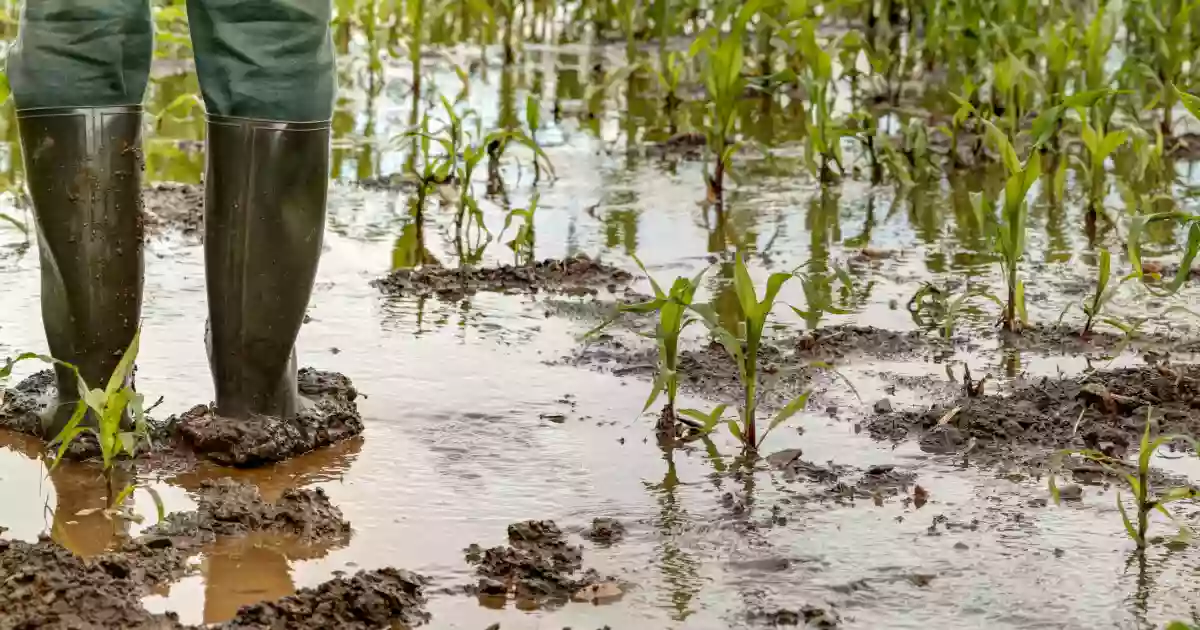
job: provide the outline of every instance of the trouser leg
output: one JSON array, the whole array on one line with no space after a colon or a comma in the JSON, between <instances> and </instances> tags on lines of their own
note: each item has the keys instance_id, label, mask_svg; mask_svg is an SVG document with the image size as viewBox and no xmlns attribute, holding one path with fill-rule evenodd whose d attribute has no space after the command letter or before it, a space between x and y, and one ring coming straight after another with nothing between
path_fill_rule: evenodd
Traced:
<instances>
[{"instance_id":1,"label":"trouser leg","mask_svg":"<svg viewBox=\"0 0 1200 630\"><path fill-rule=\"evenodd\" d=\"M334 71L329 26L329 0L189 0L189 15L198 72L208 112L205 219L205 254L209 312L208 349L219 415L238 418L262 415L289 417L299 410L294 344L308 305L322 247L329 162L330 122L334 95Z\"/></svg>"},{"instance_id":2,"label":"trouser leg","mask_svg":"<svg viewBox=\"0 0 1200 630\"><path fill-rule=\"evenodd\" d=\"M31 0L22 9L18 38L8 61L7 70L16 108L28 188L33 204L40 250L42 316L52 356L75 365L90 386L103 387L139 326L143 278L140 151L141 101L147 81L152 50L151 23L147 0ZM42 424L46 437L55 437L68 418L79 395L73 373L60 366L57 371L58 402Z\"/></svg>"}]
</instances>

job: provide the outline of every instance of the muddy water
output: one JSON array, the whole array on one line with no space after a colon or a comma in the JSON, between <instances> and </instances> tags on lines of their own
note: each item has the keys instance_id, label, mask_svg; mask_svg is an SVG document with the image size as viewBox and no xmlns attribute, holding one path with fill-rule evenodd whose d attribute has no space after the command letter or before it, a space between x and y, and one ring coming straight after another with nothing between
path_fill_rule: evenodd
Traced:
<instances>
[{"instance_id":1,"label":"muddy water","mask_svg":"<svg viewBox=\"0 0 1200 630\"><path fill-rule=\"evenodd\" d=\"M553 363L572 352L595 319L550 315L546 299L480 293L464 303L384 297L367 283L393 268L405 220L405 193L362 189L345 181L399 171L403 155L350 139L372 130L368 140L387 139L407 123L407 107L387 80L376 93L351 80L346 86L338 179L332 191L327 244L310 313L299 342L301 363L347 373L363 393L364 437L266 470L233 473L215 468L147 478L173 510L192 507L187 493L207 477L237 474L273 498L290 486L323 486L355 528L345 547L313 550L268 537L218 541L195 559L197 573L146 599L151 611L175 610L188 624L226 620L241 606L364 568L398 566L431 576L432 627L479 629L498 622L505 628L722 628L747 626L754 612L817 606L838 613L846 627L1148 628L1189 613L1200 584L1192 573L1200 552L1154 549L1141 565L1130 561L1133 544L1123 536L1112 489L1088 486L1081 502L1047 508L1044 480L922 452L915 444L880 444L855 431L855 421L884 396L900 407L929 405L926 390L907 390L902 376L945 382L943 364L866 358L841 365L863 399L831 384L795 425L772 436L769 450L803 448L805 461L865 469L886 464L914 474L929 500L917 508L910 485L900 495L835 501L822 486L764 468L752 475L718 474L702 452L676 452L668 462L654 444L649 418L638 418L648 383ZM631 270L634 251L659 275L692 274L734 243L755 244L755 278L809 261L852 263L866 293L853 316L827 316L819 324L852 322L905 331L914 326L904 306L920 282L972 275L996 283L990 261L941 190L924 199L895 201L895 191L848 182L837 195L821 195L795 164L769 167L749 157L723 220L702 206L701 165L687 160L671 165L609 152L623 121L617 113L599 117L600 141L570 117L546 134L559 180L539 187L537 256L558 258L583 252ZM462 551L470 544L500 545L511 521L548 517L576 535L599 516L618 518L629 530L624 540L608 548L585 543L584 564L629 584L624 598L603 606L573 603L549 612L486 607L457 588L477 580ZM201 248L170 232L148 245L145 324L138 376L141 391L166 399L158 413L175 413L212 397L203 345L204 285ZM97 553L113 538L112 524L98 514L78 515L104 501L94 468L72 464L47 475L34 443L14 435L0 440L0 523L10 536L31 540L45 530L80 554ZM1078 211L1064 217L1034 216L1029 275L1031 319L1053 322L1068 301L1081 299L1091 258ZM0 229L5 307L0 313L0 352L44 349L39 317L36 245L22 252L20 233ZM995 313L983 307L964 323L972 342L954 357L1000 380L1018 374L1078 373L1086 359L1052 352L1002 350L990 329ZM472 85L472 101L490 125L505 107L499 70ZM510 205L520 207L533 192L527 158L505 167ZM186 151L163 158L151 174L195 181L195 154ZM434 211L425 235L430 254L452 265L444 216ZM577 81L572 69L587 65L572 53L560 72L547 72L547 93ZM719 265L705 283L705 298L729 292ZM484 203L490 226L503 224L503 202ZM795 282L781 300L803 306L807 297ZM1148 329L1181 335L1181 322L1161 320ZM781 307L777 319L794 328L808 324ZM451 87L458 80L434 67L434 84ZM405 69L385 64L381 74L398 83ZM1118 301L1117 309L1136 314L1146 302ZM509 260L510 252L496 243L489 260ZM148 499L137 496L138 511L153 521ZM1196 468L1165 460L1162 465L1189 475ZM1137 363L1136 353L1125 353L1115 363Z\"/></svg>"}]
</instances>

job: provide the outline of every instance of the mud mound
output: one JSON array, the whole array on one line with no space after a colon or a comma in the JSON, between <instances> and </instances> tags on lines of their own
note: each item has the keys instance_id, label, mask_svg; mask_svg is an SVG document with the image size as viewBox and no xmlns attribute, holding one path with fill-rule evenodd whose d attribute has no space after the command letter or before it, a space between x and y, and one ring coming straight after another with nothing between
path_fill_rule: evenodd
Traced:
<instances>
[{"instance_id":1,"label":"mud mound","mask_svg":"<svg viewBox=\"0 0 1200 630\"><path fill-rule=\"evenodd\" d=\"M117 554L105 554L89 560L80 559L45 537L34 544L0 539L0 628L132 628L142 630L182 628L175 615L152 615L141 606L140 598L149 588L148 574L128 558Z\"/></svg>"},{"instance_id":2,"label":"mud mound","mask_svg":"<svg viewBox=\"0 0 1200 630\"><path fill-rule=\"evenodd\" d=\"M157 525L147 529L142 539L165 537L172 540L190 540L202 543L210 541L216 536L232 536L255 532L266 532L290 535L306 542L348 541L352 527L321 489L288 489L277 502L269 503L264 500L255 486L227 479L203 481L196 496L197 510L193 512L173 513Z\"/></svg>"},{"instance_id":3,"label":"mud mound","mask_svg":"<svg viewBox=\"0 0 1200 630\"><path fill-rule=\"evenodd\" d=\"M168 230L177 230L188 236L203 237L204 197L204 186L195 184L160 183L143 189L143 201L147 236L163 233Z\"/></svg>"},{"instance_id":4,"label":"mud mound","mask_svg":"<svg viewBox=\"0 0 1200 630\"><path fill-rule=\"evenodd\" d=\"M919 331L898 332L869 326L839 325L816 329L803 335L795 341L795 350L799 357L815 360L833 360L856 355L865 355L880 358L910 357L936 346L943 345L940 338L932 338Z\"/></svg>"},{"instance_id":5,"label":"mud mound","mask_svg":"<svg viewBox=\"0 0 1200 630\"><path fill-rule=\"evenodd\" d=\"M1200 435L1200 365L1160 365L1109 371L1098 371L1079 379L1046 378L1017 385L1005 394L963 397L948 405L938 405L928 410L884 413L871 418L866 425L873 437L894 440L915 437L931 450L957 450L973 439L981 446L1020 444L1059 448L1084 446L1118 455L1139 442L1149 411L1157 424L1153 432Z\"/></svg>"},{"instance_id":6,"label":"mud mound","mask_svg":"<svg viewBox=\"0 0 1200 630\"><path fill-rule=\"evenodd\" d=\"M546 291L578 295L595 295L601 286L613 291L633 278L629 273L594 260L582 254L563 260L548 259L528 265L504 265L493 268L471 268L449 269L438 267L396 271L372 284L388 295L426 297L435 296L445 301L457 301L481 291L508 293L534 293Z\"/></svg>"},{"instance_id":7,"label":"mud mound","mask_svg":"<svg viewBox=\"0 0 1200 630\"><path fill-rule=\"evenodd\" d=\"M350 578L337 578L324 583L317 587L300 589L295 595L268 602L243 607L234 619L215 627L224 630L268 629L275 630L322 628L337 628L341 630L369 630L392 627L414 627L429 621L430 615L423 610L426 599L422 591L426 580L422 576L402 570L386 568L374 571L362 571Z\"/></svg>"},{"instance_id":8,"label":"mud mound","mask_svg":"<svg viewBox=\"0 0 1200 630\"><path fill-rule=\"evenodd\" d=\"M590 570L574 576L582 570L582 551L580 547L568 544L563 533L553 521L526 521L508 525L509 545L484 549L473 543L467 550L466 561L477 566L477 573L481 576L478 586L479 596L505 598L511 596L520 601L540 605L559 605L567 603L574 595L603 582L598 574Z\"/></svg>"},{"instance_id":9,"label":"mud mound","mask_svg":"<svg viewBox=\"0 0 1200 630\"><path fill-rule=\"evenodd\" d=\"M209 405L198 405L180 416L167 420L179 442L219 464L240 467L254 467L283 460L359 434L364 428L355 403L357 392L348 378L340 374L305 368L298 371L299 392L315 404L292 418L257 417L251 420L236 420L217 416Z\"/></svg>"}]
</instances>

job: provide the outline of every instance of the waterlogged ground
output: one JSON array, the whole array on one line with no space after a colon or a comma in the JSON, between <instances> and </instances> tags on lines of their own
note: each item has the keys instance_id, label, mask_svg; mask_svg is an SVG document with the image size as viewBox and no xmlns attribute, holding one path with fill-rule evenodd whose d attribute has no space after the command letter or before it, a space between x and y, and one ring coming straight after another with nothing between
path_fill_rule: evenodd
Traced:
<instances>
[{"instance_id":1,"label":"waterlogged ground","mask_svg":"<svg viewBox=\"0 0 1200 630\"><path fill-rule=\"evenodd\" d=\"M327 242L307 325L299 340L301 364L347 373L358 387L367 430L361 438L261 471L212 469L147 475L171 511L189 509L202 480L230 476L255 484L269 501L293 487L322 487L354 528L350 542L321 549L266 535L217 540L192 561L195 573L144 599L151 612L176 611L185 624L230 620L239 608L364 569L397 566L429 576L431 628L731 628L789 622L789 611L849 628L1148 628L1193 615L1199 589L1196 549L1155 546L1139 561L1119 522L1113 486L1084 485L1081 500L1050 505L1036 450L1017 441L999 458L962 448L932 449L915 439L875 441L866 429L877 410L914 411L954 400L963 361L993 395L1014 378L1077 376L1089 367L1140 366L1198 336L1184 314L1156 315L1197 295L1190 286L1176 301L1139 298L1132 285L1115 301L1114 312L1149 317L1141 344L1114 353L1119 337L1088 344L1051 331L1008 345L994 332L995 309L981 300L947 344L924 332L893 348L870 335L830 356L858 392L823 376L805 414L771 436L766 451L804 450L768 459L751 474L716 466L702 449L677 451L668 460L655 444L652 417L638 417L648 390L645 347L628 321L586 348L581 338L627 290L649 292L644 280L586 297L477 293L461 299L388 297L369 283L414 257L406 188L363 184L402 170L403 155L388 144L409 122L408 71L396 62L376 67L350 56L345 64ZM857 281L852 314L805 322L780 304L774 338L793 340L808 328L870 326L902 333L918 329L905 306L921 282L974 279L999 288L992 261L949 184L904 196L852 180L825 194L803 173L798 148L780 147L770 162L746 150L723 219L705 205L700 162L626 152L624 137L664 136L662 128L640 130L657 106L638 102L589 116L583 86L595 52L531 48L528 63L508 73L487 61L470 81L470 100L488 128L535 84L561 104L562 120L542 133L558 179L539 184L536 257L560 259L582 253L635 274L634 253L660 278L690 275L718 260L704 282L703 299L729 300L727 249L750 248L755 279L805 263L846 266ZM147 202L162 215L148 248L144 331L137 384L151 398L164 397L156 414L178 413L211 397L203 340L205 306L202 252L185 199L158 190ZM619 579L624 595L614 601L532 610L463 594L479 580L463 549L503 544L508 523L551 518L584 548L583 565ZM100 553L114 541L112 523L88 509L103 506L103 490L94 467L70 463L48 475L35 441L8 433L0 438L0 524L9 538L31 541L44 531L80 555ZM1040 205L1033 211L1026 279L1031 320L1049 325L1085 294L1095 261L1078 207L1056 216ZM1 354L44 349L39 316L36 248L14 229L0 229ZM199 181L195 125L166 121L152 141L148 174L155 180ZM432 209L419 256L454 266L447 212ZM504 168L508 204L520 208L534 191L529 156L516 151ZM710 407L725 389L699 374L685 385L687 406ZM580 537L597 517L616 518L628 532L609 546ZM1195 458L1173 456L1153 463L1177 476L1200 478ZM154 89L159 99L194 80L163 67ZM788 114L776 109L762 121L765 138L787 138ZM1146 254L1167 263L1179 258L1172 234L1164 234ZM443 61L429 61L434 83L452 94L460 87ZM498 196L483 203L492 230L503 225L504 200ZM809 298L797 280L781 293L782 302L804 308ZM493 243L488 263L511 262L511 252ZM135 507L153 523L154 506L139 492ZM28 218L10 194L0 210ZM715 440L721 453L736 451L730 437ZM1178 517L1194 523L1197 509L1185 505ZM1158 521L1152 534L1174 533Z\"/></svg>"}]
</instances>

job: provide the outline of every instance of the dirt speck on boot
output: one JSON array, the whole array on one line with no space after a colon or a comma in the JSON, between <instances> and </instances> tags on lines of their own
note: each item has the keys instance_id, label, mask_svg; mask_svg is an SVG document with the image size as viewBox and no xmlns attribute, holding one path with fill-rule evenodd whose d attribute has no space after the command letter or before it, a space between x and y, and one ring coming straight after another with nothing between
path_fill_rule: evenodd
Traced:
<instances>
[{"instance_id":1,"label":"dirt speck on boot","mask_svg":"<svg viewBox=\"0 0 1200 630\"><path fill-rule=\"evenodd\" d=\"M362 571L349 578L336 578L313 588L300 589L296 594L271 602L265 602L243 607L234 619L215 627L223 630L335 628L341 630L371 630L396 626L413 627L429 621L430 615L423 610L426 599L422 591L427 579L414 573L392 568L373 571Z\"/></svg>"},{"instance_id":2,"label":"dirt speck on boot","mask_svg":"<svg viewBox=\"0 0 1200 630\"><path fill-rule=\"evenodd\" d=\"M383 292L395 296L437 297L446 301L457 301L481 291L508 293L534 293L545 291L579 295L595 295L601 287L612 291L632 280L632 274L605 264L581 254L564 260L549 259L525 265L504 265L492 268L466 268L452 269L430 266L419 269L401 269L371 283Z\"/></svg>"},{"instance_id":3,"label":"dirt speck on boot","mask_svg":"<svg viewBox=\"0 0 1200 630\"><path fill-rule=\"evenodd\" d=\"M315 403L311 409L306 409L293 418L258 417L248 420L225 418L216 415L208 404L196 406L179 417L168 420L179 442L197 453L223 465L242 467L254 467L280 461L358 435L364 428L355 403L357 392L348 378L340 374L305 368L298 371L299 392Z\"/></svg>"}]
</instances>

